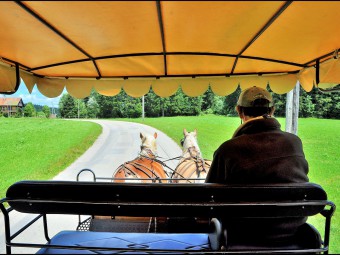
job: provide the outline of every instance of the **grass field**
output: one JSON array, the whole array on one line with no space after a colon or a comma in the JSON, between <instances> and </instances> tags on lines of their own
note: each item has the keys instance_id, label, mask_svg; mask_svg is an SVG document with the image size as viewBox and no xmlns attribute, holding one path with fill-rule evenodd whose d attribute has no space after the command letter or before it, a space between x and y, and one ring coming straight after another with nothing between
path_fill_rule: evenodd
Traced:
<instances>
[{"instance_id":1,"label":"grass field","mask_svg":"<svg viewBox=\"0 0 340 255\"><path fill-rule=\"evenodd\" d=\"M98 125L91 122L80 122L59 120L37 119L12 119L0 118L0 172L1 176L0 191L0 197L4 197L4 192L10 184L16 181L26 179L49 179L68 166L88 148L99 134L101 129ZM336 205L340 205L339 192L340 175L339 170L339 162L340 120L304 119L300 119L298 134L304 145L305 154L310 166L309 178L311 182L319 183L327 192L329 199L333 201ZM190 131L197 128L198 132L198 142L205 158L211 159L216 148L224 141L230 138L240 123L238 118L209 115L196 117L175 117L135 119L118 119L121 120L137 122L155 127L165 133L178 143L183 136L183 127ZM340 218L337 211L332 221L331 238L331 253L340 253ZM319 230L322 223L323 217L309 219ZM278 118L284 130L284 119Z\"/></svg>"},{"instance_id":2,"label":"grass field","mask_svg":"<svg viewBox=\"0 0 340 255\"><path fill-rule=\"evenodd\" d=\"M0 172L1 176L0 189L0 198L4 197L7 187L17 181L22 180L36 179L39 180L50 179L66 168L89 148L100 134L102 129L100 125L90 122L27 118L9 118L0 118Z\"/></svg>"}]
</instances>

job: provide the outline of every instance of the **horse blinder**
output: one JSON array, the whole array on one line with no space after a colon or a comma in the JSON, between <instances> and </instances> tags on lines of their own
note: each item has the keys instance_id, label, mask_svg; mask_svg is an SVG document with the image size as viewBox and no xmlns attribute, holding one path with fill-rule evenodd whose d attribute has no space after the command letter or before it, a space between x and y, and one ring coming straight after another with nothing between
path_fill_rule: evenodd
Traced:
<instances>
[{"instance_id":1,"label":"horse blinder","mask_svg":"<svg viewBox=\"0 0 340 255\"><path fill-rule=\"evenodd\" d=\"M180 141L181 146L183 147L185 139L186 138L182 138Z\"/></svg>"}]
</instances>

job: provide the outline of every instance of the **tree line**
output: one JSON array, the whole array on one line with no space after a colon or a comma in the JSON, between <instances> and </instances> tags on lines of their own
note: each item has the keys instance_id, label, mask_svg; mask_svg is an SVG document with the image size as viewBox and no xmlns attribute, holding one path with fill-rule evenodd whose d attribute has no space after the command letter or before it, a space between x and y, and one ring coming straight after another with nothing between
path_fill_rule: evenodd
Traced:
<instances>
[{"instance_id":1,"label":"tree line","mask_svg":"<svg viewBox=\"0 0 340 255\"><path fill-rule=\"evenodd\" d=\"M180 87L177 92L172 96L165 98L158 97L151 89L144 97L144 101L145 117L185 116L194 116L202 114L213 114L231 116L237 116L235 106L241 90L239 88L233 93L227 96L218 96L214 94L210 88L201 96L195 97L190 97L184 94ZM59 103L59 117L64 118L135 118L142 116L142 98L132 98L122 91L117 95L112 97L101 95L93 90L88 98L80 99L76 99L68 94L63 94ZM299 117L310 117L334 119L340 119L340 94L336 92L326 94L321 92L316 87L310 92L306 92L300 88ZM273 97L276 109L275 115L279 117L284 117L286 108L286 94L281 95L273 93Z\"/></svg>"},{"instance_id":2,"label":"tree line","mask_svg":"<svg viewBox=\"0 0 340 255\"><path fill-rule=\"evenodd\" d=\"M137 118L142 116L142 99L129 97L123 90L117 95L112 97L101 95L92 89L90 96L83 99L76 99L67 93L63 94L59 102L59 108L50 108L49 106L33 105L31 102L26 104L23 109L19 109L13 117L34 117L49 118L53 112L60 118ZM201 96L195 97L189 97L179 88L177 92L172 96L165 98L158 97L151 89L144 97L144 103L145 117L184 116L195 116L203 114L213 114L229 116L237 116L235 106L241 90L239 87L234 93L227 96L218 96L214 94L210 88ZM339 92L334 92L325 94L315 88L310 92L306 92L300 88L299 112L299 117L311 117L333 119L340 119L340 96ZM286 105L286 94L281 95L273 93L275 107L275 116L281 117L285 117ZM8 117L0 111L0 116Z\"/></svg>"}]
</instances>

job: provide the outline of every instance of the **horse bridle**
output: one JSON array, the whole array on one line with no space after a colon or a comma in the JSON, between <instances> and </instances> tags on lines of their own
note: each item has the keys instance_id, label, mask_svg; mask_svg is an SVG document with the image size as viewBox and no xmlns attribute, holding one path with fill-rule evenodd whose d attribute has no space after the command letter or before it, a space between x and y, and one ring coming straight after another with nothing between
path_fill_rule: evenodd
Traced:
<instances>
[{"instance_id":1,"label":"horse bridle","mask_svg":"<svg viewBox=\"0 0 340 255\"><path fill-rule=\"evenodd\" d=\"M152 156L152 158L156 158L157 156L151 149L145 146L141 145L140 148L141 146L141 152L144 151L146 151L148 155L151 155L150 159ZM141 153L138 155L143 156Z\"/></svg>"},{"instance_id":2,"label":"horse bridle","mask_svg":"<svg viewBox=\"0 0 340 255\"><path fill-rule=\"evenodd\" d=\"M183 147L185 139L186 139L186 135L185 137L183 137L180 141L181 146Z\"/></svg>"},{"instance_id":3,"label":"horse bridle","mask_svg":"<svg viewBox=\"0 0 340 255\"><path fill-rule=\"evenodd\" d=\"M189 152L191 157L195 159L194 160L196 165L196 171L198 179L200 177L200 173L203 171L205 171L204 165L204 161L203 159L198 157L197 155L197 151L196 150L196 155L195 157L192 153L192 148L196 148L194 146L190 147L188 149ZM201 159L202 164L203 162L202 167L203 169L202 170L198 169L201 167L198 165L198 161Z\"/></svg>"}]
</instances>

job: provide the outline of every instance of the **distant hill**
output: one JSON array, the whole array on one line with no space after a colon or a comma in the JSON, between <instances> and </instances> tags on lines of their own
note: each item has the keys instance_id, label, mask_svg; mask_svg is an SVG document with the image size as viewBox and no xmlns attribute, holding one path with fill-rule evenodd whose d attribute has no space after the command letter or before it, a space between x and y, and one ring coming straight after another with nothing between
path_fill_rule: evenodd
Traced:
<instances>
[{"instance_id":1,"label":"distant hill","mask_svg":"<svg viewBox=\"0 0 340 255\"><path fill-rule=\"evenodd\" d=\"M34 104L33 105L35 109L37 113L38 112L42 111L43 106L42 105L38 105ZM51 113L55 113L58 114L59 112L59 108L55 107L49 107L51 111Z\"/></svg>"}]
</instances>

